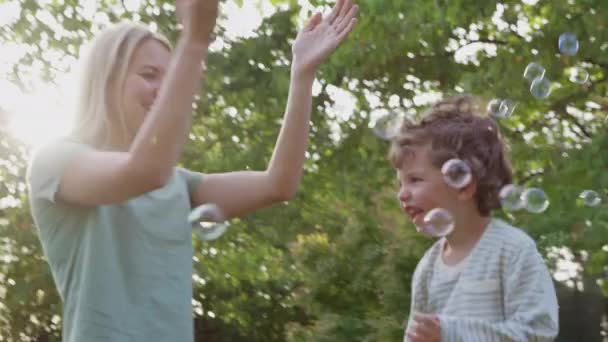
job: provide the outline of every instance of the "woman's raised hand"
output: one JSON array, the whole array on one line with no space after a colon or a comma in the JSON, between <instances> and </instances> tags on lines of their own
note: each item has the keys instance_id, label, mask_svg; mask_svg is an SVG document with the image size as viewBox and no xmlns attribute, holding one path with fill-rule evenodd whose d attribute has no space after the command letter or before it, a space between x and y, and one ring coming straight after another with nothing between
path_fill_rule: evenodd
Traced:
<instances>
[{"instance_id":1,"label":"woman's raised hand","mask_svg":"<svg viewBox=\"0 0 608 342\"><path fill-rule=\"evenodd\" d=\"M292 47L293 57L293 63L292 67L299 71L314 73L322 62L330 55L347 36L353 28L356 22L355 16L359 8L352 0L338 0L330 13L325 19L319 12L310 18L308 23L299 33Z\"/></svg>"},{"instance_id":2,"label":"woman's raised hand","mask_svg":"<svg viewBox=\"0 0 608 342\"><path fill-rule=\"evenodd\" d=\"M211 35L214 29L219 10L219 0L176 0L176 13L179 21L182 25L184 34L186 34L188 39L195 43L209 44L211 40Z\"/></svg>"}]
</instances>

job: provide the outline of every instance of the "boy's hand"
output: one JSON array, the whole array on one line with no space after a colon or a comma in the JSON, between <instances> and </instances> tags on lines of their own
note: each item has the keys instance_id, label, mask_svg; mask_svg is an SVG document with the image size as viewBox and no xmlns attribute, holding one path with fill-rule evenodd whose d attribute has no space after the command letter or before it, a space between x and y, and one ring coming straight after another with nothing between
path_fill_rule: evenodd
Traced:
<instances>
[{"instance_id":1,"label":"boy's hand","mask_svg":"<svg viewBox=\"0 0 608 342\"><path fill-rule=\"evenodd\" d=\"M441 332L440 321L437 315L429 314L415 313L413 322L414 324L412 331L408 334L408 338L410 342L441 342Z\"/></svg>"}]
</instances>

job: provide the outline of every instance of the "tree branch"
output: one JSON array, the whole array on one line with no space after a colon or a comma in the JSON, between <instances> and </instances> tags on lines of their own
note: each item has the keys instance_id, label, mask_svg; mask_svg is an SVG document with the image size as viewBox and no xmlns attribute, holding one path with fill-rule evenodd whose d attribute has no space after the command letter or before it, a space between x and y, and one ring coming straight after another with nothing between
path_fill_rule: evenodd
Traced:
<instances>
[{"instance_id":1,"label":"tree branch","mask_svg":"<svg viewBox=\"0 0 608 342\"><path fill-rule=\"evenodd\" d=\"M549 109L553 111L557 114L571 122L580 129L587 138L591 139L592 135L587 131L583 124L580 123L573 115L569 114L566 110L567 105L572 102L578 99L582 98L586 98L594 89L598 85L606 81L608 79L605 77L595 82L591 83L590 82L590 86L583 90L570 95L563 98L553 104Z\"/></svg>"},{"instance_id":2,"label":"tree branch","mask_svg":"<svg viewBox=\"0 0 608 342\"><path fill-rule=\"evenodd\" d=\"M584 59L584 61L589 63L594 64L601 67L605 69L608 69L608 62L606 62L598 61L592 58L588 58Z\"/></svg>"},{"instance_id":3,"label":"tree branch","mask_svg":"<svg viewBox=\"0 0 608 342\"><path fill-rule=\"evenodd\" d=\"M499 45L506 45L507 43L507 41L501 40L497 40L486 38L478 38L480 39L468 41L465 45L463 45L457 49L461 49L467 46L477 43L483 43Z\"/></svg>"},{"instance_id":4,"label":"tree branch","mask_svg":"<svg viewBox=\"0 0 608 342\"><path fill-rule=\"evenodd\" d=\"M519 182L519 184L525 184L533 178L544 174L544 171L534 171L523 177Z\"/></svg>"}]
</instances>

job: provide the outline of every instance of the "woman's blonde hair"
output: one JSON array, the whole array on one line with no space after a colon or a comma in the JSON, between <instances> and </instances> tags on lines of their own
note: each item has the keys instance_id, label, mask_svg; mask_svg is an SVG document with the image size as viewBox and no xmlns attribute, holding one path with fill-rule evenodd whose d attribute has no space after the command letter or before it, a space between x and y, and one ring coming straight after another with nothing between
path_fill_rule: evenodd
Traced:
<instances>
[{"instance_id":1,"label":"woman's blonde hair","mask_svg":"<svg viewBox=\"0 0 608 342\"><path fill-rule=\"evenodd\" d=\"M92 41L81 58L79 69L80 76L76 108L74 127L69 136L75 140L102 149L110 147L111 131L118 128L122 132L114 132L114 136L122 137L121 145L127 145L133 138L136 132L130 132L127 126L124 110L119 106L115 108L110 108L110 86L122 88L131 58L135 50L144 39L156 39L171 50L171 45L165 37L151 31L141 24L124 22L115 25L103 31ZM112 113L112 109L118 112Z\"/></svg>"}]
</instances>

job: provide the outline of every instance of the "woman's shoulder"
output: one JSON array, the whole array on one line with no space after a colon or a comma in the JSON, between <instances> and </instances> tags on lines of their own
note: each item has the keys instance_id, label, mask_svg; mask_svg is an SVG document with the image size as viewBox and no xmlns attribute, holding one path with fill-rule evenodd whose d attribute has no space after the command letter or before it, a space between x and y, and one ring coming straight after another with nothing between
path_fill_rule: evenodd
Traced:
<instances>
[{"instance_id":1,"label":"woman's shoulder","mask_svg":"<svg viewBox=\"0 0 608 342\"><path fill-rule=\"evenodd\" d=\"M55 155L66 152L66 151L77 150L93 149L92 147L84 143L68 137L62 137L50 141L40 146L36 147L33 151L32 155L32 159L35 159L37 157L46 155L50 154Z\"/></svg>"},{"instance_id":2,"label":"woman's shoulder","mask_svg":"<svg viewBox=\"0 0 608 342\"><path fill-rule=\"evenodd\" d=\"M57 164L62 165L73 156L77 154L88 150L92 150L93 148L85 144L69 138L58 138L35 148L30 155L28 162L27 171L28 177L32 172L34 170L45 170L52 167Z\"/></svg>"}]
</instances>

